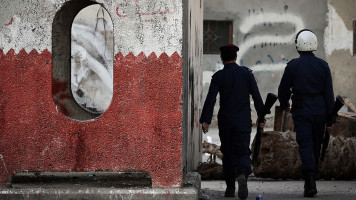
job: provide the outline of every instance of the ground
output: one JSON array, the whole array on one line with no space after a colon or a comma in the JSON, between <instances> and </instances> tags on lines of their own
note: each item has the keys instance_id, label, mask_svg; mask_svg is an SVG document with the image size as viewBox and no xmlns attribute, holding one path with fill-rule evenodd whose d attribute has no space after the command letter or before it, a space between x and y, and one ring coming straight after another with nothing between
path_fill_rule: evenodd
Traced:
<instances>
[{"instance_id":1,"label":"ground","mask_svg":"<svg viewBox=\"0 0 356 200\"><path fill-rule=\"evenodd\" d=\"M256 178L252 175L248 181L249 195L248 199L254 200L260 194L262 194L263 200L278 199L288 200L291 199L296 200L301 199L305 200L307 198L303 198L303 192L304 180L273 180ZM336 200L356 200L356 180L348 181L327 181L321 180L317 182L317 188L318 190L317 199ZM202 194L206 199L213 200L218 199L224 200L239 199L237 198L228 198L224 197L225 188L226 188L225 182L223 180L219 181L201 181ZM219 145L220 145L220 142L217 128L211 128L207 134L203 134L203 140ZM251 134L251 143L256 133L256 129L254 128ZM205 162L208 157L208 154L203 154L202 161ZM274 130L271 128L267 128L264 130ZM221 163L221 160L217 159L217 163Z\"/></svg>"},{"instance_id":2,"label":"ground","mask_svg":"<svg viewBox=\"0 0 356 200\"><path fill-rule=\"evenodd\" d=\"M303 198L303 189L304 181L300 180L300 181L289 180L285 181L267 180L258 180L252 177L248 179L249 197L246 199L254 200L261 193L263 200L271 200L280 199L287 200L291 199L296 200L304 200L307 198ZM335 200L356 200L356 180L353 181L317 181L318 194L316 195L316 199ZM217 199L222 200L227 199L225 200L239 199L237 198L230 198L224 197L224 194L226 186L224 181L202 181L201 185L202 191L202 195L206 197L206 199L213 200Z\"/></svg>"}]
</instances>

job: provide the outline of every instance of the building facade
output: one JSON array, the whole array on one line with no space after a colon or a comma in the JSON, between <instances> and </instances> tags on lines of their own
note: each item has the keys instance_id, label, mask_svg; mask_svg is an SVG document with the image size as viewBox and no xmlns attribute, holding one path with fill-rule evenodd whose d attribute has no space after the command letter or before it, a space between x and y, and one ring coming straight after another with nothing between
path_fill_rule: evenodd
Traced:
<instances>
[{"instance_id":1,"label":"building facade","mask_svg":"<svg viewBox=\"0 0 356 200\"><path fill-rule=\"evenodd\" d=\"M356 3L351 0L343 0L339 1L327 0L310 1L304 0L299 1L285 0L268 1L254 0L249 1L241 0L205 0L204 7L204 44L203 67L203 100L206 95L212 74L223 67L219 57L218 51L211 51L223 43L233 42L240 47L237 63L248 67L252 69L256 78L263 100L269 92L276 93L287 62L299 56L295 48L294 40L297 32L303 29L310 29L318 36L318 49L314 54L328 62L332 73L335 93L356 101L356 91L351 88L355 84L356 62L354 54L355 38L355 22L356 16L353 11L356 7ZM214 116L216 120L218 104L215 109ZM253 112L255 118L257 113Z\"/></svg>"},{"instance_id":2,"label":"building facade","mask_svg":"<svg viewBox=\"0 0 356 200\"><path fill-rule=\"evenodd\" d=\"M63 0L25 1L15 0L3 2L1 7L0 30L0 105L1 109L0 120L0 184L4 185L10 182L15 173L25 171L48 171L52 172L69 171L140 171L150 175L153 187L181 187L186 173L196 168L200 160L201 139L198 124L201 77L202 22L202 1L174 0L145 1L137 0L109 0L88 1L77 0L67 1ZM84 14L85 18L95 20L87 23L76 19L79 12L94 5L98 6Z\"/></svg>"}]
</instances>

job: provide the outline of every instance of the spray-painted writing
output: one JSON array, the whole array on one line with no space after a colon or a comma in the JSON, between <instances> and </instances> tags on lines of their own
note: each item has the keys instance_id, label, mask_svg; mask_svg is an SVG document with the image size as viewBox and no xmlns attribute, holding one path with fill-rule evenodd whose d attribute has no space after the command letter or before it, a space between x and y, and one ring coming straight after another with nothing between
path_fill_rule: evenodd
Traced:
<instances>
[{"instance_id":1,"label":"spray-painted writing","mask_svg":"<svg viewBox=\"0 0 356 200\"><path fill-rule=\"evenodd\" d=\"M170 14L176 13L177 11L177 7L175 1L176 0L166 0L150 1L149 3L145 2L140 1L142 0L121 0L118 4L116 8L116 14L121 18L125 18L130 15L131 16L136 15L141 17L145 22L155 21L155 16L164 16ZM162 19L166 20L168 19L164 18Z\"/></svg>"}]
</instances>

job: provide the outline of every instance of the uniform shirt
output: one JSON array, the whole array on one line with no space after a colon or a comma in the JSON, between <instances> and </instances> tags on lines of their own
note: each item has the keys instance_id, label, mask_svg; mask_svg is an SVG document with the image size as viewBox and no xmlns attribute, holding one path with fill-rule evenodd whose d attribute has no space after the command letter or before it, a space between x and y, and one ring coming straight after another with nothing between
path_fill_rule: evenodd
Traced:
<instances>
[{"instance_id":1,"label":"uniform shirt","mask_svg":"<svg viewBox=\"0 0 356 200\"><path fill-rule=\"evenodd\" d=\"M317 57L311 52L303 52L299 58L294 59L287 63L282 79L279 86L278 93L281 109L286 109L289 105L288 103L292 93L301 95L316 94L320 94L320 96L303 99L303 108L299 109L294 109L292 105L292 112L293 116L304 115L323 115L330 116L334 105L334 98L332 82L330 70L328 64L323 60Z\"/></svg>"},{"instance_id":2,"label":"uniform shirt","mask_svg":"<svg viewBox=\"0 0 356 200\"><path fill-rule=\"evenodd\" d=\"M220 93L220 107L218 115L218 123L219 127L237 127L237 130L242 131L251 131L252 122L251 120L250 95L252 95L255 108L259 117L263 115L263 109L264 105L258 89L257 84L251 70L246 67L240 66L235 63L225 64L223 69L218 71L213 75L207 96L205 101L200 120L200 123L206 122L210 125L217 94Z\"/></svg>"}]
</instances>

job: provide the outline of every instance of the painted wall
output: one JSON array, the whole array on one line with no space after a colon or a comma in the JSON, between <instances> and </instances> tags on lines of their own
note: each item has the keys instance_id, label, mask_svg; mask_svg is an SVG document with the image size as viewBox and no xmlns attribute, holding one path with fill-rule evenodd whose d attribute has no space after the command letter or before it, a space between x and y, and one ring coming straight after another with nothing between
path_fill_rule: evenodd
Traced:
<instances>
[{"instance_id":1,"label":"painted wall","mask_svg":"<svg viewBox=\"0 0 356 200\"><path fill-rule=\"evenodd\" d=\"M202 65L203 25L203 0L185 0L184 4L189 6L184 11L184 15L187 28L184 29L187 40L184 40L183 57L186 58L183 62L184 68L183 72L184 88L183 98L187 105L184 109L183 116L184 114L183 129L185 134L184 139L184 148L186 156L184 161L186 166L186 171L191 171L197 169L199 162L201 162L202 142L202 134L201 127L199 123L199 119L201 111L202 78Z\"/></svg>"},{"instance_id":2,"label":"painted wall","mask_svg":"<svg viewBox=\"0 0 356 200\"><path fill-rule=\"evenodd\" d=\"M195 76L196 70L183 69L193 64L183 65L184 56L190 55L191 48L185 47L187 52L182 53L185 39L183 24L187 24L188 18L183 18L183 4L181 0L162 0L154 1L132 0L99 0L111 16L114 28L113 85L113 98L107 110L101 116L87 116L71 102L69 77L70 49L68 40L70 31L61 29L69 27L70 16L74 17L86 5L94 2L75 0L70 1L58 0L42 0L27 2L15 0L3 2L0 11L0 93L0 159L0 184L4 185L11 180L11 175L21 171L91 171L100 170L119 171L128 170L145 171L151 175L154 187L177 187L182 185L183 169L188 164L181 161L186 159L183 154L183 137L187 135L188 128L183 129L183 110L189 107L190 111L185 114L193 113L197 110L194 102L198 93L189 94L190 85L183 85L183 79L187 80L183 72ZM199 84L199 78L189 77L189 83ZM190 144L201 145L196 141L186 141ZM188 97L183 100L183 89ZM188 99L194 106L187 105Z\"/></svg>"},{"instance_id":3,"label":"painted wall","mask_svg":"<svg viewBox=\"0 0 356 200\"><path fill-rule=\"evenodd\" d=\"M222 1L210 0L205 0L204 7L204 19L209 20L229 20L233 21L233 42L240 47L238 55L237 63L251 68L255 76L263 99L265 100L267 93L272 92L276 94L280 80L287 62L294 58L299 56L295 48L294 41L296 33L300 30L306 28L313 30L317 34L319 45L316 55L324 59L326 58L324 46L324 31L326 24L327 2L322 0L315 1L301 0L297 1L289 0L275 0L271 1L261 0L226 0ZM219 55L204 54L203 59L204 72L203 84L204 92L203 99L205 99L212 74L223 67L220 60ZM218 101L214 113L214 119L216 119L218 108ZM255 123L256 113L252 111L253 120ZM216 125L216 120L212 122Z\"/></svg>"},{"instance_id":4,"label":"painted wall","mask_svg":"<svg viewBox=\"0 0 356 200\"><path fill-rule=\"evenodd\" d=\"M353 51L353 22L356 18L356 13L354 12L356 8L356 2L352 0L328 0L328 11L327 16L328 24L325 28L325 41L326 59L329 64L333 78L334 93L350 98L355 104L356 100L356 90L354 86L356 85L356 58Z\"/></svg>"}]
</instances>

